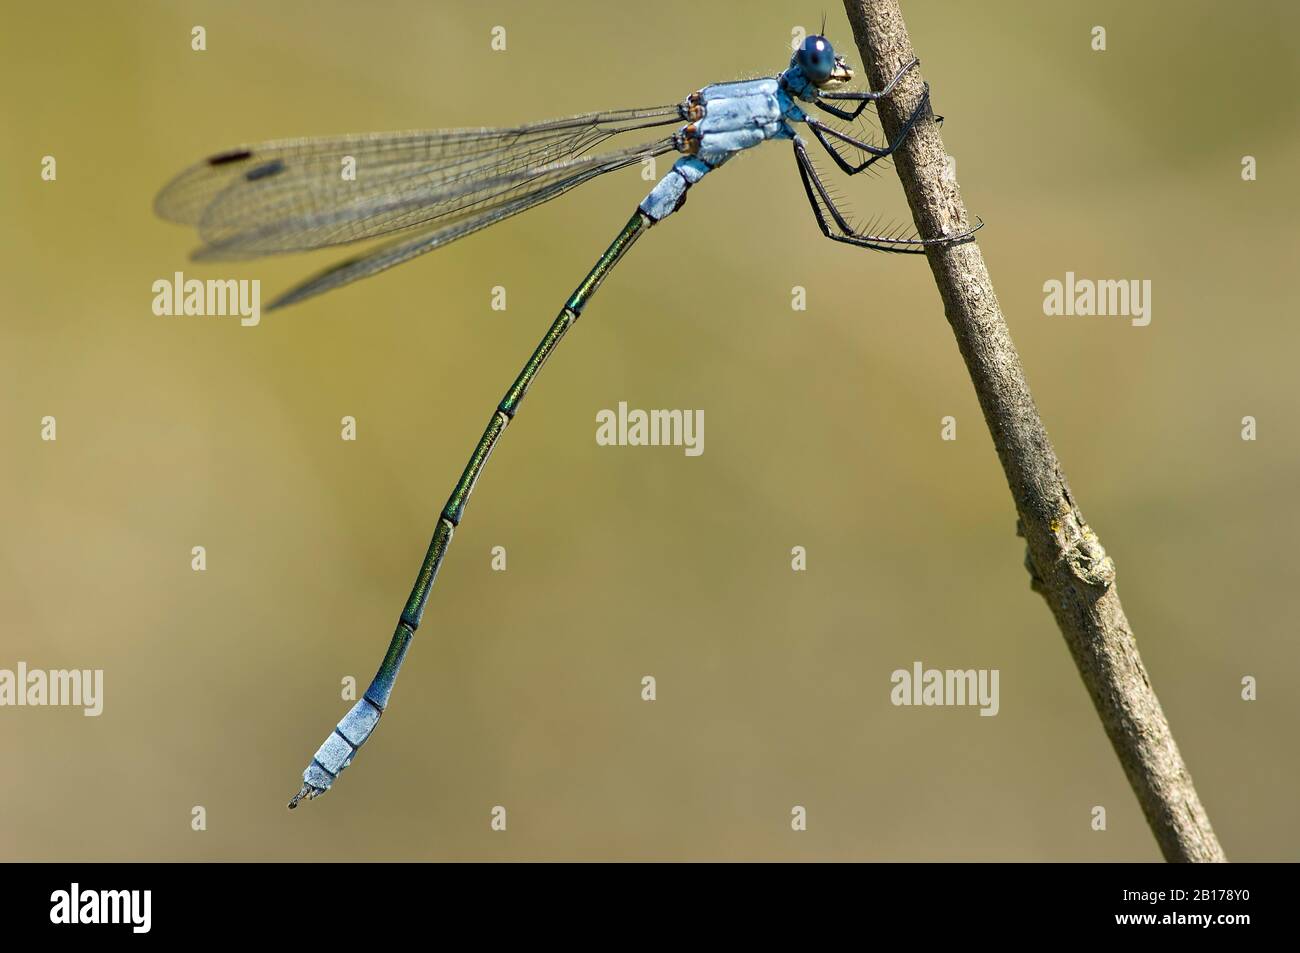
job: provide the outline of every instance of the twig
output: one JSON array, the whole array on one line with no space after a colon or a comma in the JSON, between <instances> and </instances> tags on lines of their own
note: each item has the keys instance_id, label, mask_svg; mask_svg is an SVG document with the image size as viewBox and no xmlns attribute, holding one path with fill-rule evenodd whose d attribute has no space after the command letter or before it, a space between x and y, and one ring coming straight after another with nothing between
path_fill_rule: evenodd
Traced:
<instances>
[{"instance_id":1,"label":"twig","mask_svg":"<svg viewBox=\"0 0 1300 953\"><path fill-rule=\"evenodd\" d=\"M1221 861L1225 859L1149 680L1115 587L1115 568L1075 502L1038 413L976 242L929 247L928 260L1009 484L1019 516L1019 533L1025 537L1031 586L1046 598L1115 750L1167 861ZM960 234L970 227L957 184L945 175L946 152L936 122L919 122L893 158L920 234L925 237ZM879 89L915 55L896 0L844 0L871 89ZM882 128L892 141L924 93L920 70L914 68L879 106Z\"/></svg>"}]
</instances>

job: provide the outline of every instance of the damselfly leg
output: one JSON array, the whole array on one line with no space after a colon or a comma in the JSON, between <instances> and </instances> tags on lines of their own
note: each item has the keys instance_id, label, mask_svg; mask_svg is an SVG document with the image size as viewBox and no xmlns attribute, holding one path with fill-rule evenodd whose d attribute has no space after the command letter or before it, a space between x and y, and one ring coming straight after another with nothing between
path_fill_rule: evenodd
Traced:
<instances>
[{"instance_id":1,"label":"damselfly leg","mask_svg":"<svg viewBox=\"0 0 1300 953\"><path fill-rule=\"evenodd\" d=\"M803 142L797 138L792 143L801 180L818 225L824 235L832 240L885 252L911 254L923 254L927 246L952 244L967 240L983 225L982 221L968 231L958 235L931 239L904 236L897 230L884 234L871 234L855 229L840 210L818 174ZM891 150L900 145L920 113L929 103L924 98ZM838 230L832 229L827 219L827 212Z\"/></svg>"},{"instance_id":2,"label":"damselfly leg","mask_svg":"<svg viewBox=\"0 0 1300 953\"><path fill-rule=\"evenodd\" d=\"M891 155L905 139L920 118L929 108L928 86L922 98L893 142L883 147L875 145L832 128L824 123L810 117L806 121L807 126L836 163L849 176L855 175L863 171L876 162ZM869 157L856 166L849 163L832 144L827 137L833 137L867 154Z\"/></svg>"}]
</instances>

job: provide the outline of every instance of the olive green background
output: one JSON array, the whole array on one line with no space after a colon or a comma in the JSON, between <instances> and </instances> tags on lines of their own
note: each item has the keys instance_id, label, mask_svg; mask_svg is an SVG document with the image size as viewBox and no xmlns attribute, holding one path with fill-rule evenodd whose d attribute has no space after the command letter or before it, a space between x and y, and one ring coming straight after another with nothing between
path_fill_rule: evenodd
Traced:
<instances>
[{"instance_id":1,"label":"olive green background","mask_svg":"<svg viewBox=\"0 0 1300 953\"><path fill-rule=\"evenodd\" d=\"M1029 588L1011 500L925 263L828 243L816 230L786 144L746 154L693 190L687 207L637 244L550 363L480 481L383 724L331 793L290 815L284 806L311 754L346 708L339 680L367 682L381 658L442 504L497 401L565 298L650 186L630 169L396 270L241 328L236 318L154 317L151 283L172 275L262 278L264 301L346 251L201 267L186 259L196 237L151 215L152 195L178 169L222 147L284 136L519 123L601 108L673 103L706 83L775 73L787 64L792 28L817 29L823 6L783 3L115 3L12 6L0 35L3 305L0 369L0 667L104 668L106 710L0 708L0 857L7 859L1158 859L1159 855L1045 604ZM1117 563L1120 591L1160 698L1229 858L1283 860L1300 856L1296 530L1300 443L1296 428L1299 12L1280 3L911 3L903 4L968 205L989 223L979 239L1039 406L1083 510ZM918 660L931 667L1000 669L1001 712L891 706L889 674ZM595 413L623 401L640 408L704 408L705 452L595 445ZM1065 275L1152 280L1153 320L1044 317L1042 284ZM818 163L861 213L901 208L895 172L849 180ZM857 63L843 11L829 1L827 33ZM508 807L508 831L488 829L493 805ZM40 441L42 416L58 418L58 442ZM1259 679L1259 701L1239 700L1244 675ZM192 25L207 27L207 52L189 50ZM359 440L339 440L342 416L358 418ZM658 678L658 701L639 700L644 674ZM791 806L807 807L808 831L791 831ZM1258 157L1259 181L1241 181L1245 154ZM1259 440L1240 439L1242 416L1258 418ZM1108 830L1090 830L1092 806L1107 807ZM491 547L507 548L508 571L491 571ZM1089 49L1095 24L1107 27L1108 51ZM794 545L808 548L807 572L790 570ZM189 568L194 545L207 547L207 572ZM958 440L940 441L943 416L957 418ZM493 26L507 28L507 51L489 49ZM57 182L39 178L45 154L57 158ZM494 285L507 287L507 311L490 310ZM194 805L207 809L207 831L190 830ZM792 287L807 288L807 311L791 310Z\"/></svg>"}]
</instances>

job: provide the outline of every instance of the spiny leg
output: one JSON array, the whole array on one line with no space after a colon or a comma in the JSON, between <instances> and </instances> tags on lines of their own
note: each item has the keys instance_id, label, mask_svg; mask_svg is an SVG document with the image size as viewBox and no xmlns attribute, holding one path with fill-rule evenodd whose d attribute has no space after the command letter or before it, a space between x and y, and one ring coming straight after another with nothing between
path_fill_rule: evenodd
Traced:
<instances>
[{"instance_id":1,"label":"spiny leg","mask_svg":"<svg viewBox=\"0 0 1300 953\"><path fill-rule=\"evenodd\" d=\"M952 243L967 240L983 225L982 221L969 231L953 236L935 239L905 238L864 234L854 230L835 204L816 171L802 141L794 139L794 150L801 179L818 225L825 236L834 240L886 252L912 254L923 254L926 246ZM838 233L831 228L822 210L823 202L840 231Z\"/></svg>"},{"instance_id":2,"label":"spiny leg","mask_svg":"<svg viewBox=\"0 0 1300 953\"><path fill-rule=\"evenodd\" d=\"M580 315L586 303L620 259L654 220L639 208L564 305L495 411L442 512L427 552L384 658L369 688L320 747L303 774L303 786L287 805L292 810L302 799L313 799L326 791L372 733L389 700L398 673L423 616L427 599L447 550L476 483L501 434L514 417L531 384L557 345Z\"/></svg>"},{"instance_id":3,"label":"spiny leg","mask_svg":"<svg viewBox=\"0 0 1300 953\"><path fill-rule=\"evenodd\" d=\"M819 97L813 104L819 109L840 119L851 121L857 119L867 105L890 94L907 71L920 63L918 58L913 58L910 62L901 67L880 92L864 91L820 92ZM854 111L843 110L822 101L826 99L858 101L858 105Z\"/></svg>"},{"instance_id":4,"label":"spiny leg","mask_svg":"<svg viewBox=\"0 0 1300 953\"><path fill-rule=\"evenodd\" d=\"M813 134L840 168L848 175L855 175L863 171L877 161L890 155L901 145L916 124L929 107L928 84L919 102L893 142L886 147L881 147L856 138L830 127L818 120L809 117L805 120ZM847 143L871 156L856 166L849 163L828 140L828 135Z\"/></svg>"}]
</instances>

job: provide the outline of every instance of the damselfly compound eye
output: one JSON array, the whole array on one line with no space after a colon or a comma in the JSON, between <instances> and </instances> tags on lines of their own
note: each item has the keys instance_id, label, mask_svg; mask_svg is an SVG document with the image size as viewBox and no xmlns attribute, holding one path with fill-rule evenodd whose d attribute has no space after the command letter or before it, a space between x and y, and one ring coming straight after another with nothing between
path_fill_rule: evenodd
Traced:
<instances>
[{"instance_id":1,"label":"damselfly compound eye","mask_svg":"<svg viewBox=\"0 0 1300 953\"><path fill-rule=\"evenodd\" d=\"M835 63L835 55L831 44L823 35L809 35L796 53L796 61L810 81L816 84L824 83L830 79Z\"/></svg>"}]
</instances>

